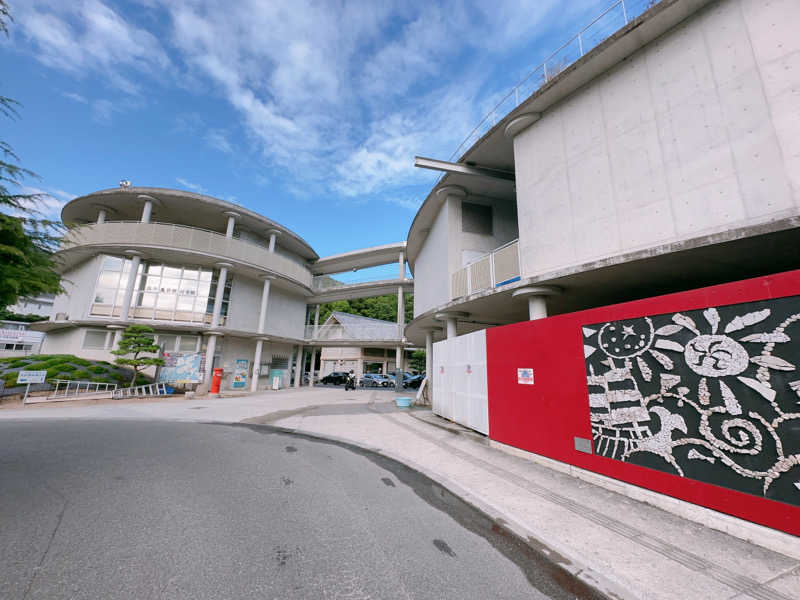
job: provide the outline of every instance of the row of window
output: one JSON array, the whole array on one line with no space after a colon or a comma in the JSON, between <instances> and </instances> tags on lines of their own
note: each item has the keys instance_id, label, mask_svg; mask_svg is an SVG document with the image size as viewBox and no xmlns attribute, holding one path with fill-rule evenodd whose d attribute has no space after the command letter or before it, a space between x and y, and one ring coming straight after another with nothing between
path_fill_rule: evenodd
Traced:
<instances>
[{"instance_id":1,"label":"row of window","mask_svg":"<svg viewBox=\"0 0 800 600\"><path fill-rule=\"evenodd\" d=\"M142 260L135 278L131 309L133 318L201 322L210 322L217 290L218 270L192 266L177 266ZM120 316L132 264L131 259L105 255L97 281L91 314L97 316ZM221 304L221 317L228 315L232 277L228 275Z\"/></svg>"},{"instance_id":2,"label":"row of window","mask_svg":"<svg viewBox=\"0 0 800 600\"><path fill-rule=\"evenodd\" d=\"M32 344L8 343L3 344L5 350L15 350L30 351L32 348Z\"/></svg>"},{"instance_id":3,"label":"row of window","mask_svg":"<svg viewBox=\"0 0 800 600\"><path fill-rule=\"evenodd\" d=\"M155 343L161 348L162 352L194 352L200 350L200 337L195 335L173 334L155 334ZM113 350L114 331L110 330L86 330L83 342L83 349L96 349Z\"/></svg>"}]
</instances>

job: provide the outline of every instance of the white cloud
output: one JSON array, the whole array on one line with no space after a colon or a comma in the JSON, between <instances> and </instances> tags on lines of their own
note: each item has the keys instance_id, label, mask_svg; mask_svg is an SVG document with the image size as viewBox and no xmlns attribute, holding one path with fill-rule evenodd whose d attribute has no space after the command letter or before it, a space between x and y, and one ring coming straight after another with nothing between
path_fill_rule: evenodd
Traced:
<instances>
[{"instance_id":1,"label":"white cloud","mask_svg":"<svg viewBox=\"0 0 800 600\"><path fill-rule=\"evenodd\" d=\"M99 0L78 0L71 2L43 0L33 0L29 4L14 5L14 12L22 33L35 48L37 57L43 64L83 77L88 71L99 71L117 88L127 93L138 93L139 87L121 69L126 68L151 74L168 69L170 61L155 36L143 29L132 25L111 8Z\"/></svg>"},{"instance_id":2,"label":"white cloud","mask_svg":"<svg viewBox=\"0 0 800 600\"><path fill-rule=\"evenodd\" d=\"M19 194L35 196L32 200L23 202L24 209L20 211L11 211L15 216L32 217L41 218L53 221L60 221L61 210L65 204L77 196L61 189L44 189L36 187L26 186L21 186Z\"/></svg>"},{"instance_id":3,"label":"white cloud","mask_svg":"<svg viewBox=\"0 0 800 600\"><path fill-rule=\"evenodd\" d=\"M178 183L191 191L202 194L208 193L206 189L202 185L188 181L182 178L175 178Z\"/></svg>"},{"instance_id":4,"label":"white cloud","mask_svg":"<svg viewBox=\"0 0 800 600\"><path fill-rule=\"evenodd\" d=\"M226 154L233 154L233 147L225 131L219 130L210 130L205 137L205 141L212 147Z\"/></svg>"},{"instance_id":5,"label":"white cloud","mask_svg":"<svg viewBox=\"0 0 800 600\"><path fill-rule=\"evenodd\" d=\"M62 92L62 95L67 98L79 103L87 104L88 102L87 98L77 93L71 92Z\"/></svg>"}]
</instances>

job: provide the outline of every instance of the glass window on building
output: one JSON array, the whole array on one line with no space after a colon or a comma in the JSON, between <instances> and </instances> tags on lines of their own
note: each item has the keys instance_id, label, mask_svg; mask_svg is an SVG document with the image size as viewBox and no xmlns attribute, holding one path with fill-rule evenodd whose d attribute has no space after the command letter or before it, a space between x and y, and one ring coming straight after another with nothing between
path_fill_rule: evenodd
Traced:
<instances>
[{"instance_id":1,"label":"glass window on building","mask_svg":"<svg viewBox=\"0 0 800 600\"><path fill-rule=\"evenodd\" d=\"M107 332L104 330L87 330L84 337L83 348L86 349L104 349L106 340Z\"/></svg>"},{"instance_id":2,"label":"glass window on building","mask_svg":"<svg viewBox=\"0 0 800 600\"><path fill-rule=\"evenodd\" d=\"M184 335L180 336L179 349L180 352L193 352L196 350L198 337L196 336L191 336Z\"/></svg>"},{"instance_id":3,"label":"glass window on building","mask_svg":"<svg viewBox=\"0 0 800 600\"><path fill-rule=\"evenodd\" d=\"M156 343L160 347L162 352L174 352L176 344L177 339L177 335L163 334L158 334Z\"/></svg>"},{"instance_id":4,"label":"glass window on building","mask_svg":"<svg viewBox=\"0 0 800 600\"><path fill-rule=\"evenodd\" d=\"M215 298L218 270L193 266L182 266L151 261L142 261L135 281L131 306L133 319L178 321L183 322L210 322ZM101 270L98 277L91 314L97 316L120 316L131 265L131 259L104 255ZM227 317L232 278L230 274L227 278L220 315Z\"/></svg>"}]
</instances>

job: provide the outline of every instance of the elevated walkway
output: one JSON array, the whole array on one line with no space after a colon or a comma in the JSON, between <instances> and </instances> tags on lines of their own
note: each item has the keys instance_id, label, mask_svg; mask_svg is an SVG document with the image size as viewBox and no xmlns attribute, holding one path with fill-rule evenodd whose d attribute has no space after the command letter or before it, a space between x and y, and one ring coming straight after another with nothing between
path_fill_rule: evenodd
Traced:
<instances>
[{"instance_id":1,"label":"elevated walkway","mask_svg":"<svg viewBox=\"0 0 800 600\"><path fill-rule=\"evenodd\" d=\"M345 283L327 278L315 278L313 287L314 295L313 301L320 304L337 301L391 294L396 294L399 287L403 288L404 293L413 293L413 279L393 279L364 282Z\"/></svg>"}]
</instances>

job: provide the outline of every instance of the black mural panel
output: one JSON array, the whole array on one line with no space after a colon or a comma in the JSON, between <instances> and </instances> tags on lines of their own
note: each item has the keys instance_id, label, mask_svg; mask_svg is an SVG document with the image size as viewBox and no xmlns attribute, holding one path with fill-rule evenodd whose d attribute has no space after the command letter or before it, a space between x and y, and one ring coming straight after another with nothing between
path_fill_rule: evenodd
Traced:
<instances>
[{"instance_id":1,"label":"black mural panel","mask_svg":"<svg viewBox=\"0 0 800 600\"><path fill-rule=\"evenodd\" d=\"M783 298L587 325L583 328L584 348L594 449L596 454L800 506L800 357L800 296Z\"/></svg>"}]
</instances>

